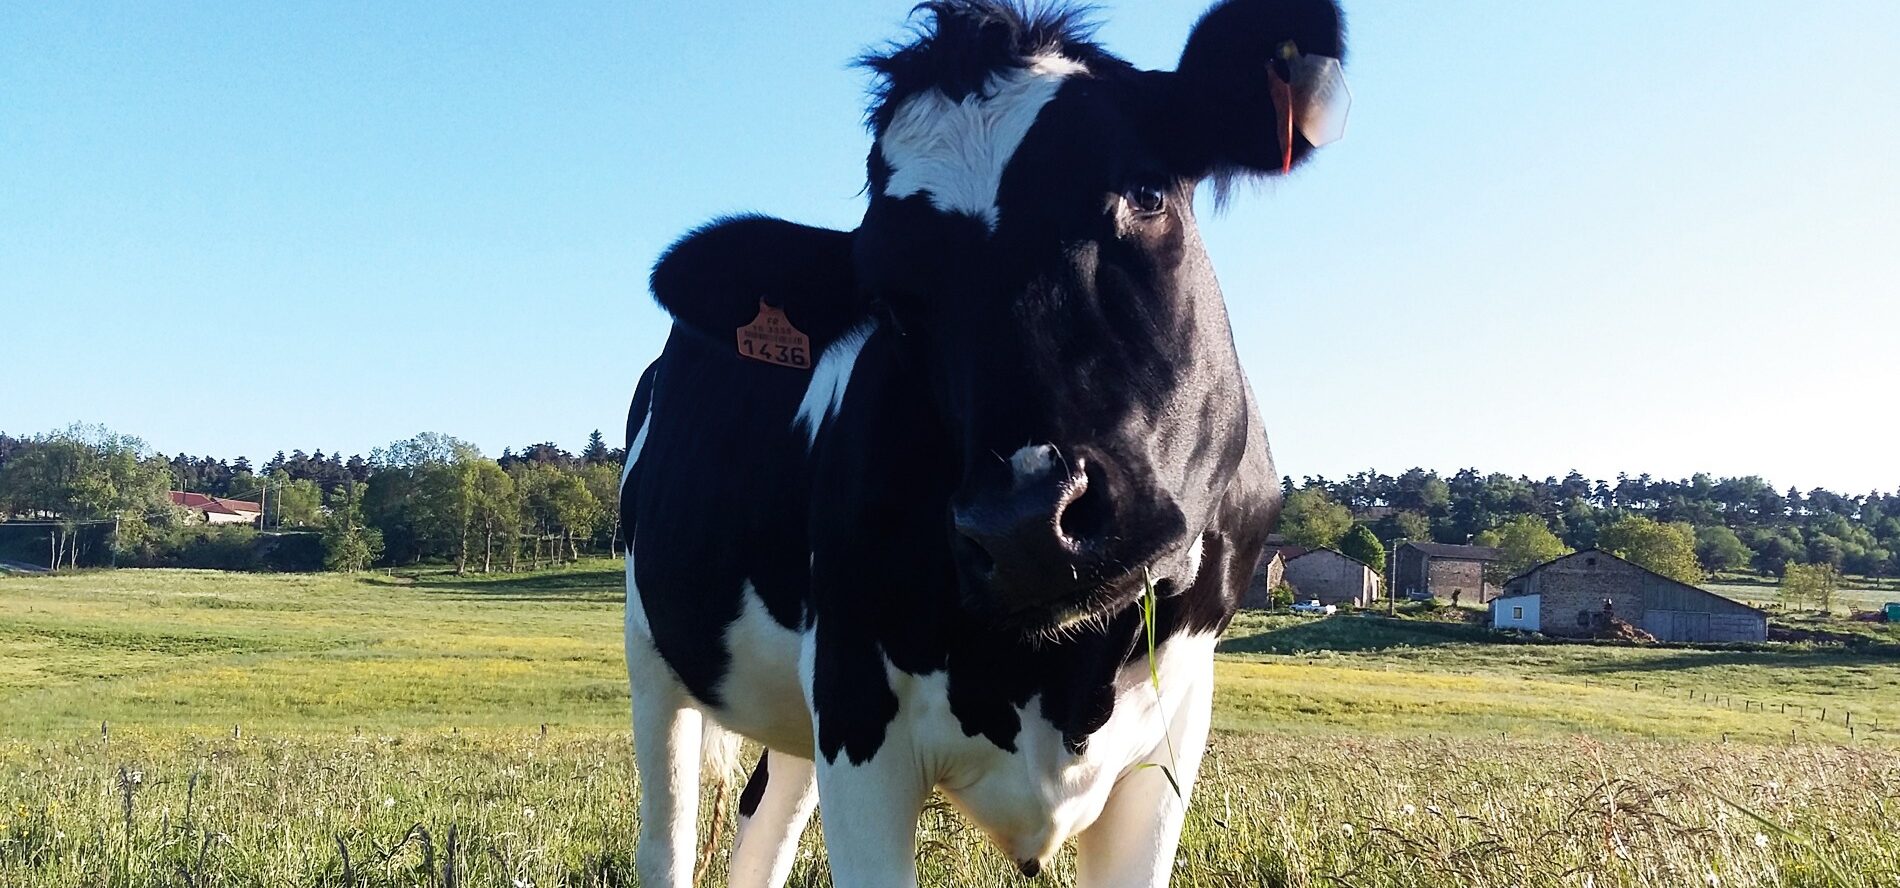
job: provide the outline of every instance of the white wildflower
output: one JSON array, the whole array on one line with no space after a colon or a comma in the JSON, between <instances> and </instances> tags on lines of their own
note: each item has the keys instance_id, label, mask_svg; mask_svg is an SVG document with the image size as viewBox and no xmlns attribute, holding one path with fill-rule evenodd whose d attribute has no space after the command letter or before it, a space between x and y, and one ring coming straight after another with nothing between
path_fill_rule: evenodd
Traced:
<instances>
[{"instance_id":1,"label":"white wildflower","mask_svg":"<svg viewBox=\"0 0 1900 888\"><path fill-rule=\"evenodd\" d=\"M1756 833L1754 841L1758 849L1766 850L1769 844L1769 839L1764 833Z\"/></svg>"},{"instance_id":2,"label":"white wildflower","mask_svg":"<svg viewBox=\"0 0 1900 888\"><path fill-rule=\"evenodd\" d=\"M1341 830L1344 835L1350 838L1355 834L1355 829L1352 823L1346 822L1341 824Z\"/></svg>"},{"instance_id":3,"label":"white wildflower","mask_svg":"<svg viewBox=\"0 0 1900 888\"><path fill-rule=\"evenodd\" d=\"M1416 815L1416 808L1411 804L1408 803L1402 806L1401 811L1403 815L1408 817Z\"/></svg>"},{"instance_id":4,"label":"white wildflower","mask_svg":"<svg viewBox=\"0 0 1900 888\"><path fill-rule=\"evenodd\" d=\"M524 818L528 820L532 820L536 817L536 812L534 808L530 806L524 806L523 813Z\"/></svg>"},{"instance_id":5,"label":"white wildflower","mask_svg":"<svg viewBox=\"0 0 1900 888\"><path fill-rule=\"evenodd\" d=\"M395 804L393 797L386 797L383 802L383 808L388 809L393 808Z\"/></svg>"}]
</instances>

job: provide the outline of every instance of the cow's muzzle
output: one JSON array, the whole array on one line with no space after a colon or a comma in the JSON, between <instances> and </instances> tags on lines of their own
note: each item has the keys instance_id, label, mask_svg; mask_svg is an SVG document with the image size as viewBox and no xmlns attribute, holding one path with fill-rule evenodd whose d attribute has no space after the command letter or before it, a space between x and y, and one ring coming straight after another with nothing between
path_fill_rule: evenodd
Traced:
<instances>
[{"instance_id":1,"label":"cow's muzzle","mask_svg":"<svg viewBox=\"0 0 1900 888\"><path fill-rule=\"evenodd\" d=\"M1060 459L1051 447L1025 448L1012 459L1013 475L1008 485L962 497L953 514L957 558L966 580L998 609L1011 615L1059 604L1102 582L1101 554L1113 517L1106 486L1084 458Z\"/></svg>"}]
</instances>

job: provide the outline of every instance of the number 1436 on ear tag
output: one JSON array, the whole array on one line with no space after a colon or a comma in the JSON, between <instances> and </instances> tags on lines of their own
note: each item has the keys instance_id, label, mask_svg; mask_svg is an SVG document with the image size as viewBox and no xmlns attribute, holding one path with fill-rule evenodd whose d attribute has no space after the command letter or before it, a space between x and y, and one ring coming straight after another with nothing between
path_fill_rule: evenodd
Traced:
<instances>
[{"instance_id":1,"label":"number 1436 on ear tag","mask_svg":"<svg viewBox=\"0 0 1900 888\"><path fill-rule=\"evenodd\" d=\"M737 349L742 357L774 365L809 371L812 366L810 339L793 325L782 309L770 306L761 299L758 315L753 321L737 330Z\"/></svg>"}]
</instances>

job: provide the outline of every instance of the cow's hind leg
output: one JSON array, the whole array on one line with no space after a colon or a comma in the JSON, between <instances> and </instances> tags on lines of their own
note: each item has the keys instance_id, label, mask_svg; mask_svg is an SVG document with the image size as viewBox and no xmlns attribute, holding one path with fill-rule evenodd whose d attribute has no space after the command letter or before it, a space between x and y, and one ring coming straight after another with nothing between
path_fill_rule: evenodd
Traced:
<instances>
[{"instance_id":1,"label":"cow's hind leg","mask_svg":"<svg viewBox=\"0 0 1900 888\"><path fill-rule=\"evenodd\" d=\"M640 789L638 838L636 864L643 888L692 888L696 856L695 842L700 789L703 718L641 627L630 617L625 638L629 675L636 760ZM630 584L629 611L642 607Z\"/></svg>"},{"instance_id":2,"label":"cow's hind leg","mask_svg":"<svg viewBox=\"0 0 1900 888\"><path fill-rule=\"evenodd\" d=\"M800 838L817 802L814 764L808 760L778 752L763 753L740 798L739 826L731 861L730 888L779 888L785 884L794 863Z\"/></svg>"}]
</instances>

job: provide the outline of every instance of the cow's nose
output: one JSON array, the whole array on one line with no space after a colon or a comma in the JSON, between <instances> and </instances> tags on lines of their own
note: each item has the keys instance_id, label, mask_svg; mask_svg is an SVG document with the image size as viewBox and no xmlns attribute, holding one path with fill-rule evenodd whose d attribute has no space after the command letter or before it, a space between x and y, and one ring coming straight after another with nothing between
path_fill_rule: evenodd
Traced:
<instances>
[{"instance_id":1,"label":"cow's nose","mask_svg":"<svg viewBox=\"0 0 1900 888\"><path fill-rule=\"evenodd\" d=\"M960 552L966 569L993 592L1024 606L1067 594L1085 583L1084 569L1092 555L1103 523L1102 492L1092 493L1087 463L1080 459L1064 462L1055 456L1053 448L1026 448L1011 459L1013 474L1009 487L967 499L953 514Z\"/></svg>"}]
</instances>

